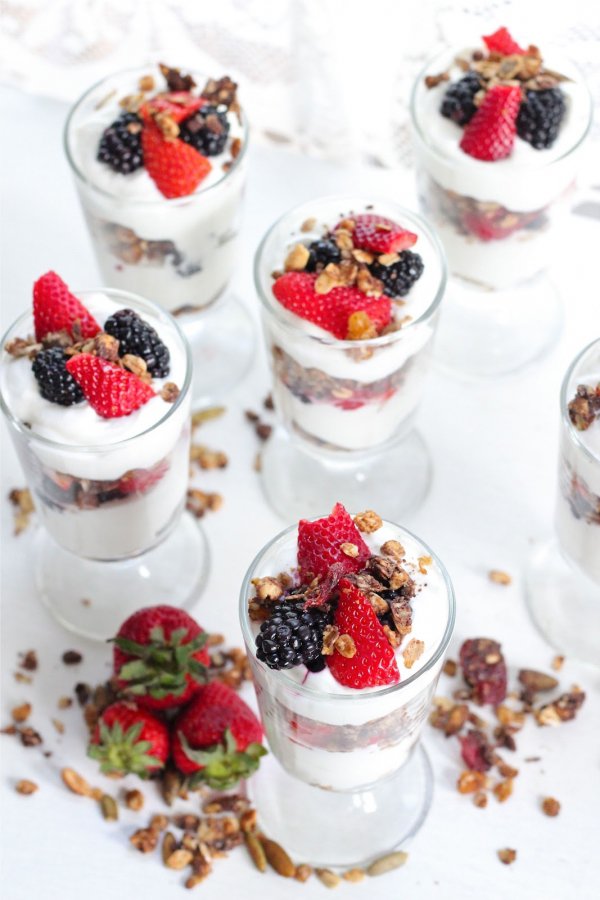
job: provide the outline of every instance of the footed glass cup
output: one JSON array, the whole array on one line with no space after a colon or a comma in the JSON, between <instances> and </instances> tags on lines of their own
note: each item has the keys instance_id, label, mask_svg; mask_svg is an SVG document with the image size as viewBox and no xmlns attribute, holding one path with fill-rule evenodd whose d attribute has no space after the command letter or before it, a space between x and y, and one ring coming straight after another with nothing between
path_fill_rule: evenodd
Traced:
<instances>
[{"instance_id":1,"label":"footed glass cup","mask_svg":"<svg viewBox=\"0 0 600 900\"><path fill-rule=\"evenodd\" d=\"M594 441L585 442L585 432L578 431L569 417L568 404L574 397L578 384L594 387L600 382L600 338L588 346L576 357L564 377L560 398L561 411L559 473L555 520L555 537L536 548L527 571L528 607L538 628L558 650L583 661L600 666L598 639L600 632L600 422L591 425L597 436Z\"/></svg>"},{"instance_id":2,"label":"footed glass cup","mask_svg":"<svg viewBox=\"0 0 600 900\"><path fill-rule=\"evenodd\" d=\"M208 567L208 551L205 536L195 519L185 509L189 467L191 358L189 347L179 327L167 313L145 299L123 291L105 289L103 293L123 307L132 309L143 317L145 313L174 327L185 362L185 377L178 397L157 423L124 441L110 442L110 420L106 420L106 441L98 447L75 443L59 443L35 433L13 414L6 379L0 379L0 402L40 520L34 539L34 575L39 595L52 614L69 630L100 641L113 635L122 621L138 608L165 601L183 607L194 603L204 585ZM12 364L4 346L13 338L33 333L33 318L29 312L18 319L3 338L0 367ZM76 292L85 306L88 292Z\"/></svg>"},{"instance_id":3,"label":"footed glass cup","mask_svg":"<svg viewBox=\"0 0 600 900\"><path fill-rule=\"evenodd\" d=\"M255 629L247 611L253 579L281 571L282 561L296 558L297 526L286 529L262 549L246 573L240 596L240 618L261 716L270 751L249 783L260 826L269 837L275 837L295 858L322 866L368 865L376 857L401 847L423 824L432 800L433 778L429 760L419 740L427 716L454 625L456 600L446 568L427 546L405 529L385 522L397 531L397 538L402 544L403 536L417 540L443 577L446 599L440 631L442 637L428 661L410 677L394 685L361 691L340 687L338 693L323 692L293 678L289 670L272 670L256 658Z\"/></svg>"},{"instance_id":4,"label":"footed glass cup","mask_svg":"<svg viewBox=\"0 0 600 900\"><path fill-rule=\"evenodd\" d=\"M127 179L138 175L114 175L110 191L94 182L93 168L86 163L95 160L97 146L91 144L87 130L90 120L97 121L104 102L113 94L119 97L136 93L140 77L148 75L152 66L120 71L90 87L74 105L65 124L64 145L104 284L148 297L178 317L190 343L194 365L192 395L194 403L206 402L226 393L244 376L252 361L255 344L254 325L244 303L227 289L240 254L239 238L246 174L246 155L249 133L246 117L241 114L240 134L241 150L228 169L189 196L179 198L153 197L141 200L140 191L126 191ZM191 72L200 87L207 77Z\"/></svg>"},{"instance_id":5,"label":"footed glass cup","mask_svg":"<svg viewBox=\"0 0 600 900\"><path fill-rule=\"evenodd\" d=\"M427 447L413 425L425 387L446 275L443 253L436 235L419 216L392 202L344 195L315 199L289 211L274 224L262 240L255 257L255 285L260 300L265 341L272 372L272 392L279 426L263 451L262 484L270 504L286 520L317 514L339 500L352 509L371 505L390 518L397 518L423 501L431 481L431 466ZM410 318L410 301L407 305L407 319L400 329L372 339L354 341L337 339L333 335L308 329L305 321L289 313L272 295L273 271L281 269L288 250L300 240L307 242L321 237L325 227L333 227L341 216L369 208L418 233L429 254L423 282L427 297L420 313ZM310 231L301 227L308 219L315 221Z\"/></svg>"},{"instance_id":6,"label":"footed glass cup","mask_svg":"<svg viewBox=\"0 0 600 900\"><path fill-rule=\"evenodd\" d=\"M421 210L436 229L445 248L451 276L436 345L436 358L444 367L468 376L495 376L515 371L547 353L559 335L563 317L561 301L547 272L560 241L581 158L581 151L591 122L592 104L586 91L571 143L559 157L548 158L545 150L533 151L525 168L506 169L508 161L490 162L475 159L459 150L460 130L456 125L456 140L443 149L428 128L432 124L422 111L429 108L429 92L424 83L425 76L445 71L456 56L447 50L430 60L415 81L411 101L412 132ZM570 63L560 69L581 82L581 76ZM451 124L439 114L440 129Z\"/></svg>"}]
</instances>

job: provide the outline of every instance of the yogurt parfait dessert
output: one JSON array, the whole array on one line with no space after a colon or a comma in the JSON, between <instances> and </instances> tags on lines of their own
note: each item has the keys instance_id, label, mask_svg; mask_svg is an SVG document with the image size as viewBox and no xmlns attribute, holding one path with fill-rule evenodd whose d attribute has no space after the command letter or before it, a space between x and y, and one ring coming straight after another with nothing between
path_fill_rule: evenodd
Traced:
<instances>
[{"instance_id":1,"label":"yogurt parfait dessert","mask_svg":"<svg viewBox=\"0 0 600 900\"><path fill-rule=\"evenodd\" d=\"M189 464L191 367L188 347L175 321L154 305L132 294L107 289L73 294L59 275L49 271L34 283L32 310L20 317L4 337L0 371L0 402L44 528L39 530L38 581L47 603L64 623L91 636L104 636L112 625L103 614L110 604L114 620L166 591L175 604L187 602L198 589L205 566L204 540L195 522L181 521L187 493ZM189 561L189 569L176 578L171 566L181 564L180 555ZM72 624L81 615L91 627Z\"/></svg>"},{"instance_id":2,"label":"yogurt parfait dessert","mask_svg":"<svg viewBox=\"0 0 600 900\"><path fill-rule=\"evenodd\" d=\"M485 288L504 289L525 281L548 267L564 202L575 179L580 160L580 150L591 121L590 96L579 72L571 65L544 55L536 45L520 46L506 28L484 37L478 46L447 50L428 63L415 86L412 99L412 113L422 206L437 229L447 252L450 272Z\"/></svg>"},{"instance_id":3,"label":"yogurt parfait dessert","mask_svg":"<svg viewBox=\"0 0 600 900\"><path fill-rule=\"evenodd\" d=\"M280 418L298 440L332 452L363 451L381 447L409 430L423 390L445 279L444 263L436 236L419 217L388 201L370 202L359 198L334 196L309 202L285 214L268 232L256 254L255 279L261 303L268 353L272 363L274 401Z\"/></svg>"},{"instance_id":4,"label":"yogurt parfait dessert","mask_svg":"<svg viewBox=\"0 0 600 900\"><path fill-rule=\"evenodd\" d=\"M241 593L241 618L261 716L271 751L282 768L265 773L255 791L259 814L269 821L278 818L275 790L283 791L306 824L314 813L320 822L336 820L336 835L326 834L326 828L301 834L297 822L287 825L289 845L328 862L355 861L394 846L417 816L424 817L419 753L414 753L428 712L454 622L454 597L445 567L418 538L370 510L352 517L339 502L328 516L286 529L261 551L248 572Z\"/></svg>"}]
</instances>

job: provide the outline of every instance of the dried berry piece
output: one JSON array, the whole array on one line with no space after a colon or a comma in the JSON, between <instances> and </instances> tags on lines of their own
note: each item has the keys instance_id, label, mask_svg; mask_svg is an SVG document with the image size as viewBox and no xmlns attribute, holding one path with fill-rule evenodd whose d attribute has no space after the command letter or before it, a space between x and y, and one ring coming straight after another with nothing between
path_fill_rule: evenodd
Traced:
<instances>
[{"instance_id":1,"label":"dried berry piece","mask_svg":"<svg viewBox=\"0 0 600 900\"><path fill-rule=\"evenodd\" d=\"M490 639L478 638L465 641L460 650L460 662L465 680L473 690L473 698L481 704L498 704L505 698L507 685L507 672L506 667L499 643Z\"/></svg>"},{"instance_id":2,"label":"dried berry piece","mask_svg":"<svg viewBox=\"0 0 600 900\"><path fill-rule=\"evenodd\" d=\"M495 754L485 734L479 730L471 730L464 736L459 737L461 745L461 754L464 761L469 769L482 772L487 771L491 768L495 760Z\"/></svg>"}]
</instances>

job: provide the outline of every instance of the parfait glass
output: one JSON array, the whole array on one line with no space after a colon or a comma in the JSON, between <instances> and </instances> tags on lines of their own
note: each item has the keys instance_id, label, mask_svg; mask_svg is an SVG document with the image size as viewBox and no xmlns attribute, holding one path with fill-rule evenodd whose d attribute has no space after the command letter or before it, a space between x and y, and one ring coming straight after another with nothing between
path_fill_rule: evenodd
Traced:
<instances>
[{"instance_id":1,"label":"parfait glass","mask_svg":"<svg viewBox=\"0 0 600 900\"><path fill-rule=\"evenodd\" d=\"M572 363L563 380L560 397L561 422L560 429L559 474L555 518L555 537L535 549L526 574L528 606L535 623L547 639L560 651L588 663L599 665L598 636L600 632L600 421L593 423L588 431L578 431L569 415L569 402L574 398L579 384L594 388L600 384L600 338L581 351Z\"/></svg>"},{"instance_id":2,"label":"parfait glass","mask_svg":"<svg viewBox=\"0 0 600 900\"><path fill-rule=\"evenodd\" d=\"M99 128L88 126L97 122L103 106L109 99L135 93L140 77L149 74L150 66L121 71L91 86L72 107L64 129L64 148L74 179L103 282L112 287L130 291L148 297L179 318L190 344L194 363L192 393L194 403L205 403L228 392L246 373L252 362L255 344L255 329L246 305L227 288L240 257L240 230L247 165L246 160L249 132L246 116L240 112L240 152L227 169L203 188L202 183L192 195L178 198L144 197L138 185L129 190L126 179L138 176L117 175L110 181L110 189L95 182L89 162L95 160ZM197 85L206 81L206 76L192 72Z\"/></svg>"},{"instance_id":3,"label":"parfait glass","mask_svg":"<svg viewBox=\"0 0 600 900\"><path fill-rule=\"evenodd\" d=\"M287 522L304 514L316 516L323 508L331 508L338 500L351 509L372 505L389 518L397 518L423 501L431 481L431 465L428 448L413 425L429 371L440 303L444 294L446 271L442 248L433 230L416 214L391 201L344 195L314 199L285 213L267 232L256 252L254 270L255 284L261 305L263 329L272 373L272 392L279 425L264 448L261 471L263 487L270 504ZM415 249L422 253L426 268L417 285L421 301L411 316L411 297L401 308L407 315L400 329L371 339L340 340L322 330L306 328L307 323L282 307L272 294L273 272L281 268L289 249L300 240L309 243L346 215L368 209L390 218L420 235ZM306 221L313 223L307 232Z\"/></svg>"},{"instance_id":4,"label":"parfait glass","mask_svg":"<svg viewBox=\"0 0 600 900\"><path fill-rule=\"evenodd\" d=\"M294 677L295 670L272 670L256 657L255 637L259 627L249 617L249 599L253 594L252 579L288 570L296 555L298 526L292 526L278 535L261 550L245 575L240 598L241 625L252 672L259 709L270 751L248 785L262 830L282 843L293 856L318 866L342 866L368 865L372 860L403 845L423 824L432 801L433 777L428 756L419 741L427 717L455 621L455 601L451 581L442 563L422 541L400 526L385 522L399 541L414 540L430 558L440 584L439 599L430 613L437 620L428 624L437 636L421 669L392 686L356 690L338 685L334 692L317 688L319 673L301 681Z\"/></svg>"},{"instance_id":5,"label":"parfait glass","mask_svg":"<svg viewBox=\"0 0 600 900\"><path fill-rule=\"evenodd\" d=\"M451 277L436 345L436 360L444 367L467 376L494 376L514 372L545 354L559 336L563 319L562 302L547 272L560 244L592 115L591 99L580 74L571 63L560 64L560 71L572 78L580 91L576 108L570 111L564 121L572 136L558 155L530 148L524 158L489 162L475 159L459 150L460 128L439 115L442 94L425 86L425 76L448 70L458 52L446 50L429 61L415 82L410 105L420 207L439 234L445 249ZM456 135L446 134L448 128L455 129Z\"/></svg>"},{"instance_id":6,"label":"parfait glass","mask_svg":"<svg viewBox=\"0 0 600 900\"><path fill-rule=\"evenodd\" d=\"M33 565L36 587L44 604L61 624L75 633L103 641L115 633L122 621L139 608L161 602L183 607L194 604L203 588L208 570L209 555L205 536L196 519L185 511L188 482L191 430L190 411L192 368L190 349L176 321L153 303L124 291L105 289L102 293L122 307L151 316L174 331L179 355L186 362L179 395L158 421L126 439L111 439L111 426L120 419L105 419L104 441L95 447L85 442L85 427L79 437L60 443L35 432L13 412L12 384L8 374L12 359L4 348L11 339L33 333L32 313L19 317L3 337L0 364L0 403L40 521L34 536ZM81 291L76 294L83 303L98 292ZM57 417L64 408L56 406Z\"/></svg>"}]
</instances>

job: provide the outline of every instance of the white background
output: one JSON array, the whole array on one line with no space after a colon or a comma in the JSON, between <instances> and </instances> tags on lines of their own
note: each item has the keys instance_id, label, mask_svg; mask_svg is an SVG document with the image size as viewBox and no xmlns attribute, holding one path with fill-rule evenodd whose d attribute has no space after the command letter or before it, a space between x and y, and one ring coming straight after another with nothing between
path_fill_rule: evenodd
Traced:
<instances>
[{"instance_id":1,"label":"white background","mask_svg":"<svg viewBox=\"0 0 600 900\"><path fill-rule=\"evenodd\" d=\"M514 679L519 666L547 669L554 653L530 624L524 601L521 574L534 542L550 535L556 468L559 382L568 363L584 344L600 333L597 264L600 222L572 215L569 240L554 272L564 298L566 321L561 341L543 363L514 377L473 384L433 373L420 416L420 427L433 455L435 475L428 501L404 523L434 547L449 568L457 592L458 616L451 657L466 637L489 636L501 640ZM151 787L145 788L147 807L142 815L122 814L119 824L104 823L93 803L66 793L58 773L67 764L101 784L84 752L85 731L78 708L59 712L55 702L79 680L98 682L108 674L108 648L73 638L55 624L35 598L31 573L31 532L14 539L8 505L3 498L2 724L15 704L29 699L35 708L30 722L45 738L44 748L24 749L12 737L2 737L3 895L8 900L147 897L152 900L182 893L182 875L164 870L157 857L142 857L128 845L128 835L161 806ZM600 679L597 672L568 659L560 679L565 688L578 682L589 696L577 720L558 729L540 729L531 722L520 737L514 797L501 806L492 798L487 809L478 810L454 789L460 766L457 744L427 727L424 739L437 775L432 814L410 848L410 862L399 873L361 885L343 885L339 891L357 898L524 898L554 900L570 895L591 899L600 881L597 826L600 791L598 748ZM61 128L67 107L5 89L0 92L1 121L20 125L6 130L0 174L3 195L2 312L5 327L29 304L33 280L49 268L57 270L74 289L97 286L97 274L84 224L61 150ZM213 556L209 586L193 611L206 629L225 632L233 643L240 643L235 605L242 576L253 555L282 525L266 506L252 465L258 444L241 411L259 407L269 387L261 346L252 375L228 404L227 416L204 429L201 441L230 453L229 469L196 478L197 485L223 493L224 509L204 520ZM340 167L273 149L253 148L242 254L234 285L251 309L257 309L250 275L253 250L268 225L285 208L324 193L357 190L394 197L409 206L415 203L412 174ZM216 865L213 877L196 891L214 898L320 897L325 888L315 880L303 886L254 871L242 848ZM13 681L18 650L37 649L41 665L31 688ZM2 494L24 481L4 432ZM549 794L563 802L560 817L551 820L540 813L540 798ZM486 577L489 568L505 569L515 577L508 589L491 584ZM13 786L19 778L32 778L41 788L33 797L17 796ZM69 647L81 650L85 660L76 670L63 666L60 657ZM517 848L518 860L511 868L500 865L495 852L505 846ZM66 734L58 737L49 721L55 715L67 724ZM523 757L540 755L540 764L522 763ZM600 198L590 187L585 196Z\"/></svg>"}]
</instances>

